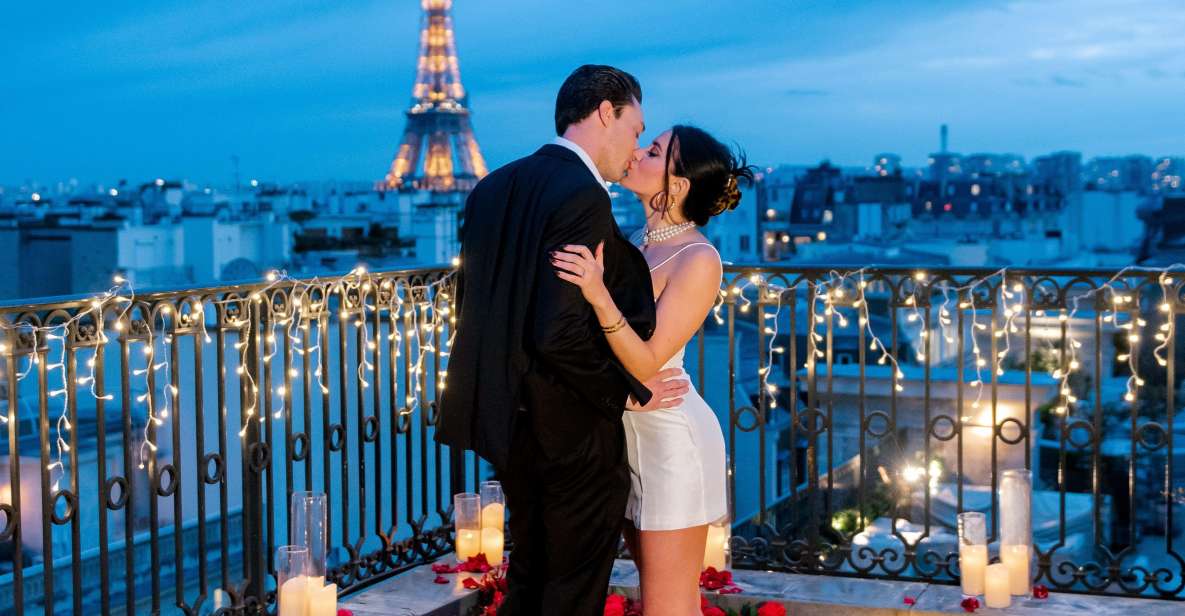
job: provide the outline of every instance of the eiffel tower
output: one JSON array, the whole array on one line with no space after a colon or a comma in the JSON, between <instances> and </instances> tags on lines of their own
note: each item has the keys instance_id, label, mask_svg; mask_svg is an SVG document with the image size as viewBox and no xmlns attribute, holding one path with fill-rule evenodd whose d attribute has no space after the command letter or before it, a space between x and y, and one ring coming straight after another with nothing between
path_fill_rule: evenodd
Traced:
<instances>
[{"instance_id":1,"label":"eiffel tower","mask_svg":"<svg viewBox=\"0 0 1185 616\"><path fill-rule=\"evenodd\" d=\"M379 183L382 190L427 191L432 194L468 192L488 171L473 133L467 103L467 94L461 82L451 14L452 0L422 0L422 15L418 63L410 110L406 111L407 123L399 147L385 179Z\"/></svg>"}]
</instances>

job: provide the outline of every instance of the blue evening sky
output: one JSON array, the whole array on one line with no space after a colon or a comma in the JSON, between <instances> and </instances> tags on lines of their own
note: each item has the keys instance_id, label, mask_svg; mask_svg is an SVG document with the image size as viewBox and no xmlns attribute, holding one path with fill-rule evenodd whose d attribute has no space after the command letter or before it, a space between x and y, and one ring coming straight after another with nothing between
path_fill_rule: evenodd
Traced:
<instances>
[{"instance_id":1,"label":"blue evening sky","mask_svg":"<svg viewBox=\"0 0 1185 616\"><path fill-rule=\"evenodd\" d=\"M511 160L551 137L553 94L565 75L580 62L611 63L631 71L643 82L649 138L674 121L694 122L742 145L757 164L813 163L825 158L845 164L866 164L877 151L899 152L907 164L920 164L937 145L938 124L950 123L953 150L1015 152L1029 157L1058 149L1080 149L1086 156L1133 153L1185 155L1185 3L1180 0L869 1L839 0L455 0L454 9L463 81L469 90L477 137L492 167ZM69 179L107 183L163 176L222 184L231 181L231 155L239 155L243 176L279 180L375 180L385 173L401 131L414 71L420 4L417 0L255 0L145 0L117 2L9 2L0 21L0 52L5 70L0 85L0 184Z\"/></svg>"}]
</instances>

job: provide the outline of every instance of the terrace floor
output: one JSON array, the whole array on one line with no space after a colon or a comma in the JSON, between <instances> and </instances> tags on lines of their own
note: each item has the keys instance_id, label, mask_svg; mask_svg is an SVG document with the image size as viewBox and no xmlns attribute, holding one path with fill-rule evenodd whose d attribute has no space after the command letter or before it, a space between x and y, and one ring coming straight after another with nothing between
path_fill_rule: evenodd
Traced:
<instances>
[{"instance_id":1,"label":"terrace floor","mask_svg":"<svg viewBox=\"0 0 1185 616\"><path fill-rule=\"evenodd\" d=\"M734 595L705 594L712 602L724 609L771 600L781 601L792 616L921 616L965 613L961 606L962 595L958 586L912 582L744 570L735 570L734 579L744 592ZM467 577L481 577L470 573L447 574L450 584L436 584L429 564L348 595L340 601L339 607L351 610L357 616L463 616L476 601L474 593L463 588L462 581ZM975 612L987 616L1002 614L1028 616L1181 616L1185 611L1185 605L1180 602L1051 592L1046 600L1030 599L1015 601L1010 608L1003 610L982 607ZM638 576L632 560L617 560L611 582L612 590L637 597ZM913 599L913 605L908 605L906 598Z\"/></svg>"}]
</instances>

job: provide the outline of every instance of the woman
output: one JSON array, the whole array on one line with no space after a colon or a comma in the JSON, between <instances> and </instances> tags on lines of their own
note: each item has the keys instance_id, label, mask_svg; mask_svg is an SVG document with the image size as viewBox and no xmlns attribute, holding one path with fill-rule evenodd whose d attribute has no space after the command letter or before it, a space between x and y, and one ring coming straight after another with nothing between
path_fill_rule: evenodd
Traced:
<instances>
[{"instance_id":1,"label":"woman","mask_svg":"<svg viewBox=\"0 0 1185 616\"><path fill-rule=\"evenodd\" d=\"M650 340L642 340L625 321L602 282L602 242L594 253L584 246L566 246L552 256L559 277L581 287L584 297L590 302L614 353L635 378L645 382L663 368L682 367L685 346L702 324L716 301L722 278L722 263L717 251L698 230L714 216L736 207L740 199L737 178L753 179L752 171L715 138L695 127L676 125L636 152L621 186L634 192L647 208L647 224L637 237L650 268L657 309L657 327ZM698 581L705 549L707 525L727 515L725 448L720 424L703 399L692 389L678 408L649 411L625 411L624 419L631 486L625 537L639 569L643 602L663 607L663 614L690 616L700 613Z\"/></svg>"}]
</instances>

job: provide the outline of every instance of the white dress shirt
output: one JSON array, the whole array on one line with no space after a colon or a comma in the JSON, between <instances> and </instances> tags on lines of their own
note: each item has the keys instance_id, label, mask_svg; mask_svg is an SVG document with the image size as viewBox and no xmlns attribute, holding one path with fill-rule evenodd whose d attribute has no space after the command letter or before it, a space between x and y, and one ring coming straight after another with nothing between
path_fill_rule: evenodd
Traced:
<instances>
[{"instance_id":1,"label":"white dress shirt","mask_svg":"<svg viewBox=\"0 0 1185 616\"><path fill-rule=\"evenodd\" d=\"M591 158L581 146L574 142L563 137L557 136L551 143L562 146L576 153L585 164L593 175L597 182L604 187L607 192L609 191L609 185L602 177Z\"/></svg>"}]
</instances>

